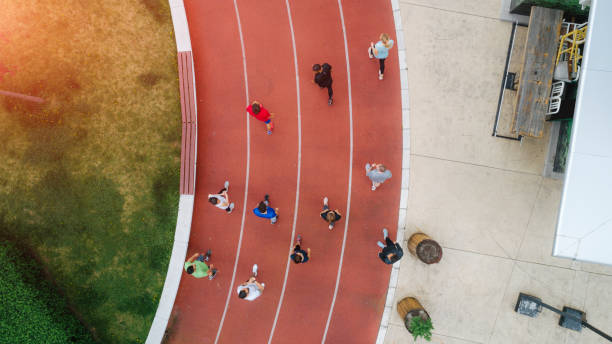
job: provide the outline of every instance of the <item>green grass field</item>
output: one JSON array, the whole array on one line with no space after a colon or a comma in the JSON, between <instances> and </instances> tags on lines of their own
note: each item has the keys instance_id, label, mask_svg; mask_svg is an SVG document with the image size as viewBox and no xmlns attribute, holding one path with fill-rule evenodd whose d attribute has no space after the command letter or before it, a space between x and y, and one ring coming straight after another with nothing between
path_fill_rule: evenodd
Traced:
<instances>
[{"instance_id":1,"label":"green grass field","mask_svg":"<svg viewBox=\"0 0 612 344\"><path fill-rule=\"evenodd\" d=\"M141 343L146 337L160 296L171 251L178 201L180 154L180 113L175 46L168 2L164 0L121 0L101 1L53 0L0 0L0 89L44 98L46 103L38 104L0 95L0 228L2 236L26 246L38 256L43 266L66 296L71 306L99 340L110 343Z\"/></svg>"},{"instance_id":2,"label":"green grass field","mask_svg":"<svg viewBox=\"0 0 612 344\"><path fill-rule=\"evenodd\" d=\"M41 269L36 264L32 264L32 259L12 245L5 242L0 242L0 306L0 312L3 316L0 322L0 343L37 343L56 344L75 343L84 344L95 343L91 335L68 308L65 301L62 297L46 279Z\"/></svg>"}]
</instances>

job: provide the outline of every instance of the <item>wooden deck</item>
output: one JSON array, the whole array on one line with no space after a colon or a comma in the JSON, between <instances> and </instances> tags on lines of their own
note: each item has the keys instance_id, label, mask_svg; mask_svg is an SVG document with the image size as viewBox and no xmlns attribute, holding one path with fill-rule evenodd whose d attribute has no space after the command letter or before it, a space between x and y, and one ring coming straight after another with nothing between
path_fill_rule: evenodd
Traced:
<instances>
[{"instance_id":1,"label":"wooden deck","mask_svg":"<svg viewBox=\"0 0 612 344\"><path fill-rule=\"evenodd\" d=\"M549 98L559 40L563 11L533 6L531 12L521 70L513 123L513 129L517 134L534 137L542 137L545 118L548 108Z\"/></svg>"}]
</instances>

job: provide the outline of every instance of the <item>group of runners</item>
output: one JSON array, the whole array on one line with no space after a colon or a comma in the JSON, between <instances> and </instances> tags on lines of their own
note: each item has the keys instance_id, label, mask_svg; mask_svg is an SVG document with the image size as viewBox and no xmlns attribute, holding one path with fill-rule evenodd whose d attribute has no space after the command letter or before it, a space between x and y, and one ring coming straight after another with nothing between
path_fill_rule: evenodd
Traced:
<instances>
[{"instance_id":1,"label":"group of runners","mask_svg":"<svg viewBox=\"0 0 612 344\"><path fill-rule=\"evenodd\" d=\"M196 253L185 262L184 268L188 275L198 278L206 277L213 279L218 271L213 264L209 264L212 253L210 249L204 254ZM376 58L379 62L379 80L383 80L385 67L384 62L388 55L388 51L393 47L394 41L390 39L388 35L383 33L377 43L371 42L367 55L372 59ZM238 286L236 291L239 298L251 301L261 296L266 284L257 282L258 265L254 263L251 277L246 281ZM379 257L385 264L392 264L400 260L403 255L403 251L400 245L389 238L387 229L383 228L384 243L378 240L377 245L383 250L379 253ZM333 105L333 91L332 87L333 81L331 74L332 66L327 63L313 65L314 78L313 82L322 88L328 88L328 104ZM392 177L392 173L382 164L368 162L365 166L366 174L372 184L371 191L376 190L386 180ZM266 131L269 136L275 127L272 121L274 114L269 112L260 101L254 101L245 109L249 114L266 124ZM234 209L235 205L230 201L228 192L229 186L229 181L225 181L224 186L217 194L209 194L208 199L211 204L223 210L229 215ZM272 225L277 223L279 216L279 209L270 206L270 196L266 194L253 210L254 214L259 217L269 219ZM329 199L324 196L322 210L319 215L327 224L330 231L334 228L335 223L341 219L342 215L338 209L331 210L329 206ZM304 250L302 246L302 236L298 234L290 259L297 264L307 263L311 257L311 248Z\"/></svg>"},{"instance_id":2,"label":"group of runners","mask_svg":"<svg viewBox=\"0 0 612 344\"><path fill-rule=\"evenodd\" d=\"M394 41L390 38L388 34L384 33L379 36L380 40L375 43L371 42L368 48L368 58L379 60L378 79L384 80L385 65L385 61L389 54L389 50L393 47ZM320 88L327 88L328 94L328 105L333 105L333 89L332 66L328 63L317 64L313 65L312 69L314 74L313 83L317 84ZM265 109L262 103L258 101L254 101L245 109L250 115L266 124L266 131L268 135L272 134L274 127L272 120L274 118L274 114Z\"/></svg>"}]
</instances>

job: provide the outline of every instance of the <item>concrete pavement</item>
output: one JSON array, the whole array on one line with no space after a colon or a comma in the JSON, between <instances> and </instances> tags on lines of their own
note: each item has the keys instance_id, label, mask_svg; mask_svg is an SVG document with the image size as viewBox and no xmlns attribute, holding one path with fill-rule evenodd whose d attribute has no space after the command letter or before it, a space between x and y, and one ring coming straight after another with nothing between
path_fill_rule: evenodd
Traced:
<instances>
[{"instance_id":1,"label":"concrete pavement","mask_svg":"<svg viewBox=\"0 0 612 344\"><path fill-rule=\"evenodd\" d=\"M419 228L443 245L444 256L439 264L427 266L408 254L402 259L394 304L405 296L416 296L431 315L435 329L432 342L452 344L481 343L501 344L506 343L608 343L587 329L579 333L557 326L558 316L545 310L535 319L514 313L514 306L519 292L529 293L558 308L567 305L585 311L589 322L609 334L612 330L612 267L576 262L551 256L554 233L563 181L542 177L548 146L548 130L541 139L526 138L521 142L491 137L512 23L499 20L502 1L496 0L399 0L407 52L406 56L410 97L410 175L406 225L406 239ZM394 308L384 343L411 343L412 339Z\"/></svg>"}]
</instances>

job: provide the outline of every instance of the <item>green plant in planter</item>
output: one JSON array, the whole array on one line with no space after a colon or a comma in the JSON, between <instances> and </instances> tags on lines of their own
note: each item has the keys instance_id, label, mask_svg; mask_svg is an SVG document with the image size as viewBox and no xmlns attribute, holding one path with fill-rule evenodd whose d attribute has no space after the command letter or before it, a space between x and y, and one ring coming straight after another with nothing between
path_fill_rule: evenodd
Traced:
<instances>
[{"instance_id":1,"label":"green plant in planter","mask_svg":"<svg viewBox=\"0 0 612 344\"><path fill-rule=\"evenodd\" d=\"M416 317L411 320L409 332L413 335L415 342L418 337L423 337L426 341L431 341L431 337L432 333L431 332L434 328L432 322L430 318L426 319L426 320L420 317Z\"/></svg>"}]
</instances>

